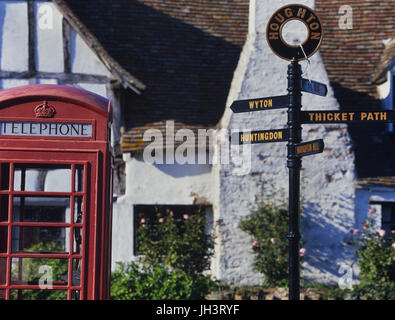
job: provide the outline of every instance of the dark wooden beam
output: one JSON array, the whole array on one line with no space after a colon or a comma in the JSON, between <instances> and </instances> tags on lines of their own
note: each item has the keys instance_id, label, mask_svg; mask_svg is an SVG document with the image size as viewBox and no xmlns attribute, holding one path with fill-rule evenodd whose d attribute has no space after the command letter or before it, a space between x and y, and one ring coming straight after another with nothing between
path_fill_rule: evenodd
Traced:
<instances>
[{"instance_id":1,"label":"dark wooden beam","mask_svg":"<svg viewBox=\"0 0 395 320\"><path fill-rule=\"evenodd\" d=\"M28 71L22 72L0 71L0 79L30 79L34 78L41 79L56 79L61 84L75 84L81 82L95 84L105 84L110 83L111 79L105 76L100 75L96 75L75 73L64 73L42 72L34 72Z\"/></svg>"},{"instance_id":2,"label":"dark wooden beam","mask_svg":"<svg viewBox=\"0 0 395 320\"><path fill-rule=\"evenodd\" d=\"M27 2L28 14L28 68L29 72L35 72L36 70L36 49L35 51L36 44L35 37L36 29L35 31L36 25L35 19L34 0L28 0Z\"/></svg>"},{"instance_id":3,"label":"dark wooden beam","mask_svg":"<svg viewBox=\"0 0 395 320\"><path fill-rule=\"evenodd\" d=\"M71 33L71 27L67 20L64 18L62 18L62 30L63 48L64 68L64 73L68 73L67 74L71 73L71 43L70 39Z\"/></svg>"}]
</instances>

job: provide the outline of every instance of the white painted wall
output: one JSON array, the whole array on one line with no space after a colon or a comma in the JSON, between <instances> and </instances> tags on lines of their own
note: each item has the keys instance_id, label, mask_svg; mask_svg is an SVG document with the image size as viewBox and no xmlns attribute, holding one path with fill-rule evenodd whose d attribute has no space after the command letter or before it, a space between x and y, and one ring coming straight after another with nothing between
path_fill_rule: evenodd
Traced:
<instances>
[{"instance_id":1,"label":"white painted wall","mask_svg":"<svg viewBox=\"0 0 395 320\"><path fill-rule=\"evenodd\" d=\"M21 86L29 85L30 84L29 80L25 79L0 79L0 88L3 89L8 89L16 87Z\"/></svg>"},{"instance_id":2,"label":"white painted wall","mask_svg":"<svg viewBox=\"0 0 395 320\"><path fill-rule=\"evenodd\" d=\"M35 5L36 27L36 67L38 71L49 72L64 72L63 55L62 26L62 15L53 3L49 2L36 2Z\"/></svg>"},{"instance_id":3,"label":"white painted wall","mask_svg":"<svg viewBox=\"0 0 395 320\"><path fill-rule=\"evenodd\" d=\"M75 85L83 89L94 93L106 98L110 98L108 95L107 89L107 85L105 84L96 84L79 82L79 83Z\"/></svg>"},{"instance_id":4,"label":"white painted wall","mask_svg":"<svg viewBox=\"0 0 395 320\"><path fill-rule=\"evenodd\" d=\"M27 10L27 3L20 1L0 1L0 57L1 61L0 65L0 69L6 71L26 71L28 67L28 33Z\"/></svg>"},{"instance_id":5,"label":"white painted wall","mask_svg":"<svg viewBox=\"0 0 395 320\"><path fill-rule=\"evenodd\" d=\"M114 270L117 261L130 262L133 258L133 205L142 204L146 204L153 205L157 204L166 205L193 205L195 198L194 194L206 199L209 203L213 203L214 187L211 165L207 164L198 165L162 164L155 165L144 162L142 157L132 157L128 154L124 154L126 181L126 191L124 196L119 197L114 204L113 211L112 269Z\"/></svg>"},{"instance_id":6,"label":"white painted wall","mask_svg":"<svg viewBox=\"0 0 395 320\"><path fill-rule=\"evenodd\" d=\"M324 153L303 158L302 167L302 192L304 208L302 216L302 231L307 250L302 277L327 282L336 282L339 276L338 271L340 263L353 258L351 248L346 246L344 240L354 225L354 155L351 149L352 145L345 125L303 125L303 141L323 138L327 149ZM237 227L240 218L246 216L255 204L263 180L275 184L277 188L288 191L288 170L286 166L286 143L272 143L252 146L252 163L251 172L243 176L237 176L231 173L234 166L222 166L220 172L220 203L219 218L223 220L218 230L221 238L220 246L218 278L234 283L249 284L259 284L263 276L252 270L253 258L250 238ZM254 16L249 22L255 21L255 35L251 35L244 48L238 69L235 74L227 105L236 99L246 99L287 94L287 68L288 62L277 57L267 45L265 31L267 22L272 14L280 7L295 2L282 0L277 2L255 1L251 8L255 7ZM228 129L280 129L286 126L287 118L286 109L232 115L228 109L221 124ZM304 93L302 99L303 110L338 109L339 106L335 98L319 53L310 58L311 64L309 75L314 80L327 84L329 92L326 98ZM314 1L298 1L314 9ZM307 62L301 62L302 68L306 72ZM254 30L250 24L250 34Z\"/></svg>"},{"instance_id":7,"label":"white painted wall","mask_svg":"<svg viewBox=\"0 0 395 320\"><path fill-rule=\"evenodd\" d=\"M74 73L81 73L86 74L101 75L111 77L110 72L106 69L101 61L97 57L94 53L87 45L79 35L73 30L71 32L71 61L72 65L71 70Z\"/></svg>"}]
</instances>

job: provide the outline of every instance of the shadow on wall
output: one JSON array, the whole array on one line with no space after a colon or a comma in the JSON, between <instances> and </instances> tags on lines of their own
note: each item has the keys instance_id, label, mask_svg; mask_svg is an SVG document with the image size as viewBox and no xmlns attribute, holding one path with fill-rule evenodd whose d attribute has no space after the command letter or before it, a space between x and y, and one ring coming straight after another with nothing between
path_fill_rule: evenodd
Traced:
<instances>
[{"instance_id":1,"label":"shadow on wall","mask_svg":"<svg viewBox=\"0 0 395 320\"><path fill-rule=\"evenodd\" d=\"M355 260L355 255L351 246L352 234L352 229L354 225L354 221L347 221L347 217L343 220L340 212L337 217L328 216L323 208L319 204L305 201L303 204L303 209L301 223L301 230L303 238L307 240L304 245L307 249L305 258L304 260L315 270L309 270L307 274L309 278L316 278L320 281L328 282L334 284L335 279L343 275L338 271L342 265L352 264ZM345 211L350 211L350 208L344 208Z\"/></svg>"},{"instance_id":2,"label":"shadow on wall","mask_svg":"<svg viewBox=\"0 0 395 320\"><path fill-rule=\"evenodd\" d=\"M352 140L355 154L355 165L358 178L362 178L380 176L395 176L395 148L392 147L395 145L395 137L394 133L388 132L386 123L375 123L367 124L348 124L348 131ZM331 83L336 97L339 102L341 111L356 110L380 110L382 109L380 100L376 99L365 93L358 92L344 87L336 83Z\"/></svg>"}]
</instances>

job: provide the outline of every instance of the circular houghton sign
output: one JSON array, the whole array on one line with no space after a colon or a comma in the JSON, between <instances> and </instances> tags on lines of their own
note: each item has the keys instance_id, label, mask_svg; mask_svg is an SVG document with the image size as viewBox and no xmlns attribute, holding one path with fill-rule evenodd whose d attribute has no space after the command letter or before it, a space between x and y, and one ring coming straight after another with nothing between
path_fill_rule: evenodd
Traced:
<instances>
[{"instance_id":1,"label":"circular houghton sign","mask_svg":"<svg viewBox=\"0 0 395 320\"><path fill-rule=\"evenodd\" d=\"M318 49L323 38L323 28L319 18L312 9L306 6L298 4L289 4L278 9L270 18L266 28L266 35L268 43L273 52L281 58L288 60L295 59L299 61L311 57Z\"/></svg>"}]
</instances>

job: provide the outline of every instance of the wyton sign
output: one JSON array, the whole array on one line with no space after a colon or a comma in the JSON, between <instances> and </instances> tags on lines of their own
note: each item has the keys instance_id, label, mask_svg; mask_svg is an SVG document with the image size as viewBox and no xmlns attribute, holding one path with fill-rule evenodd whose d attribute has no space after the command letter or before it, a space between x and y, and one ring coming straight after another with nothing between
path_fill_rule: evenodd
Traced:
<instances>
[{"instance_id":1,"label":"wyton sign","mask_svg":"<svg viewBox=\"0 0 395 320\"><path fill-rule=\"evenodd\" d=\"M320 139L306 142L301 141L302 124L313 124L326 123L330 124L345 123L360 123L395 122L395 110L355 110L341 111L337 110L309 111L301 111L302 106L301 101L301 91L325 97L328 91L326 85L318 82L302 78L301 67L297 61L307 59L317 51L323 38L323 28L319 18L314 11L304 5L294 4L289 4L277 10L269 20L266 30L267 39L269 46L278 57L290 61L287 72L288 86L288 95L234 101L230 108L235 113L263 111L281 108L288 108L287 128L282 129L254 131L248 130L232 134L231 139L232 143L241 144L250 143L287 142L287 166L289 170L289 231L287 237L289 241L289 297L293 300L298 300L300 291L300 273L299 248L300 234L299 230L300 190L300 179L301 157L322 153L324 149L324 141ZM305 24L308 31L307 37L303 42L293 45L286 42L282 34L284 25L291 20L298 20Z\"/></svg>"}]
</instances>

